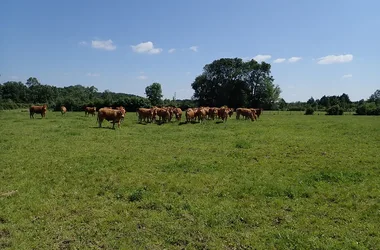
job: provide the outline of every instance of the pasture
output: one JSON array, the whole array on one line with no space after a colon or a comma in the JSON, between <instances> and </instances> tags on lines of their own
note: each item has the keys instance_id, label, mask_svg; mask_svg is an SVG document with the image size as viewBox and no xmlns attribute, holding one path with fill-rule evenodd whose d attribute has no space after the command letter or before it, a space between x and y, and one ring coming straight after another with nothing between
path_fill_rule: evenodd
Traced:
<instances>
[{"instance_id":1,"label":"pasture","mask_svg":"<svg viewBox=\"0 0 380 250\"><path fill-rule=\"evenodd\" d=\"M35 119L29 119L29 112L0 111L0 249L304 249L379 249L380 239L380 117L357 116L291 115L285 112L264 112L258 122L235 120L235 114L226 124L209 121L203 124L137 124L136 113L128 113L120 129L112 130L109 122L105 121L102 128L97 128L96 117L85 117L83 112L62 114L49 111L43 120L37 114Z\"/></svg>"}]
</instances>

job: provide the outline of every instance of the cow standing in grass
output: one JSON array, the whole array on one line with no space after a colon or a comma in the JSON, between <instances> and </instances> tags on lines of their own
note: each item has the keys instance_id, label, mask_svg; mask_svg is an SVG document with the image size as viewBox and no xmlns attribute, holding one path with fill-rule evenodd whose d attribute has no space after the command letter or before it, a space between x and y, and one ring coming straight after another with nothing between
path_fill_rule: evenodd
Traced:
<instances>
[{"instance_id":1,"label":"cow standing in grass","mask_svg":"<svg viewBox=\"0 0 380 250\"><path fill-rule=\"evenodd\" d=\"M177 121L181 121L182 113L182 112L181 108L174 108L173 112L177 120Z\"/></svg>"},{"instance_id":2,"label":"cow standing in grass","mask_svg":"<svg viewBox=\"0 0 380 250\"><path fill-rule=\"evenodd\" d=\"M94 116L96 112L96 107L86 107L85 110L85 116L89 116L87 115L92 114L92 116Z\"/></svg>"},{"instance_id":3,"label":"cow standing in grass","mask_svg":"<svg viewBox=\"0 0 380 250\"><path fill-rule=\"evenodd\" d=\"M34 120L34 114L36 113L41 114L41 118L45 117L46 115L47 109L47 105L45 104L42 106L32 106L29 108L30 114L30 118L33 118Z\"/></svg>"},{"instance_id":4,"label":"cow standing in grass","mask_svg":"<svg viewBox=\"0 0 380 250\"><path fill-rule=\"evenodd\" d=\"M186 118L186 122L190 122L194 120L195 118L195 113L193 109L189 108L188 108L185 113Z\"/></svg>"},{"instance_id":5,"label":"cow standing in grass","mask_svg":"<svg viewBox=\"0 0 380 250\"><path fill-rule=\"evenodd\" d=\"M121 107L116 107L116 110L120 110L122 112L123 116L122 120L120 121L123 122L124 120L124 116L125 118L126 111L123 106L119 106Z\"/></svg>"},{"instance_id":6,"label":"cow standing in grass","mask_svg":"<svg viewBox=\"0 0 380 250\"><path fill-rule=\"evenodd\" d=\"M115 127L115 123L117 123L119 128L120 128L120 122L124 116L123 112L119 110L108 109L106 108L101 108L100 110L99 108L97 120L99 123L99 127L101 127L104 120L106 120L112 123L113 123L113 130Z\"/></svg>"},{"instance_id":7,"label":"cow standing in grass","mask_svg":"<svg viewBox=\"0 0 380 250\"><path fill-rule=\"evenodd\" d=\"M65 106L61 106L60 109L61 109L61 113L62 115L66 113L67 111L66 107Z\"/></svg>"}]
</instances>

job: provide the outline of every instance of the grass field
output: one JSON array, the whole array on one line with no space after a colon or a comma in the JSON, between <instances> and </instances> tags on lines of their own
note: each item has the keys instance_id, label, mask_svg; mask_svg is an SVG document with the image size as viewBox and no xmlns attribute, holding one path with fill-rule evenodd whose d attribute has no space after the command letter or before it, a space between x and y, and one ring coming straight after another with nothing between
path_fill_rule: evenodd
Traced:
<instances>
[{"instance_id":1,"label":"grass field","mask_svg":"<svg viewBox=\"0 0 380 250\"><path fill-rule=\"evenodd\" d=\"M380 249L380 117L344 115L338 116L288 114L284 112L265 112L257 122L229 119L226 125L209 121L204 124L138 124L135 113L128 113L120 129L111 130L111 124L105 121L102 129L97 128L96 117L85 117L84 113L70 113L62 117L59 112L48 112L45 119L29 119L29 113L17 111L0 111L0 249L269 249Z\"/></svg>"}]
</instances>

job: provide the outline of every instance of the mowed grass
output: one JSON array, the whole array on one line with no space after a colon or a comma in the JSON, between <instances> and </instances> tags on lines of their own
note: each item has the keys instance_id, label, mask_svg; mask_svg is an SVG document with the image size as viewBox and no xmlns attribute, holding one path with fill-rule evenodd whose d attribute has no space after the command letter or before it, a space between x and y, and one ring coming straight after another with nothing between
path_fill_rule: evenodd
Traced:
<instances>
[{"instance_id":1,"label":"mowed grass","mask_svg":"<svg viewBox=\"0 0 380 250\"><path fill-rule=\"evenodd\" d=\"M0 249L240 249L379 249L380 243L380 117L305 115L291 115L287 112L264 112L258 122L231 119L225 124L208 121L204 124L137 124L136 113L128 113L120 129L110 130L111 124L105 121L102 128L97 128L96 117L85 117L83 113L68 113L64 117L58 112L48 112L45 119L29 119L29 113L17 111L0 111Z\"/></svg>"}]
</instances>

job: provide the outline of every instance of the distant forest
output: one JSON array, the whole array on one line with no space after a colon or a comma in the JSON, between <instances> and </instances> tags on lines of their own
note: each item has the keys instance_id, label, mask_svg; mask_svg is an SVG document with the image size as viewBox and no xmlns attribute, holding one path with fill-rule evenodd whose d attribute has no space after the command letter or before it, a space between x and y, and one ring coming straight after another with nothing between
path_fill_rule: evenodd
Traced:
<instances>
[{"instance_id":1,"label":"distant forest","mask_svg":"<svg viewBox=\"0 0 380 250\"><path fill-rule=\"evenodd\" d=\"M280 86L274 84L274 79L270 71L271 65L264 62L260 63L254 60L244 61L240 58L222 58L204 66L202 74L196 77L191 86L194 91L193 98L184 100L174 99L162 99L161 83L153 83L145 88L146 97L123 93L117 93L106 90L100 93L95 86L88 87L77 85L65 87L59 87L41 84L36 77L30 77L25 83L18 81L8 81L0 85L0 110L26 108L31 105L46 104L50 110L59 110L62 104L70 111L83 111L85 106L95 106L99 108L106 106L124 106L130 113L141 107L162 106L176 106L184 110L189 107L204 106L214 106L219 107L225 105L233 108L244 107L262 108L266 110L282 110L295 111L316 110L320 111L337 110L337 114L346 111L355 112L362 115L380 115L380 90L376 90L368 99L352 102L347 94L343 93L338 96L323 96L318 99L311 98L306 102L287 102L280 96L281 92Z\"/></svg>"}]
</instances>

